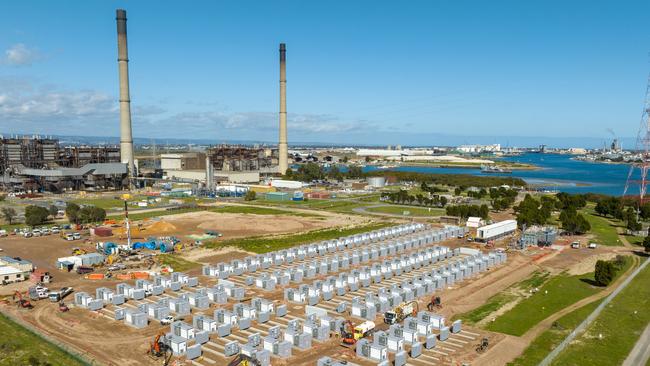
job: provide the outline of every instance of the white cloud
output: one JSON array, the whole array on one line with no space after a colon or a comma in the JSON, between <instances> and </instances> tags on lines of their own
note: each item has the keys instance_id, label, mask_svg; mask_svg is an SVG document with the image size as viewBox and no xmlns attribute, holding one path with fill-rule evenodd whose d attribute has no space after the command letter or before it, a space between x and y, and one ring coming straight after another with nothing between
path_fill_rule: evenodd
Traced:
<instances>
[{"instance_id":1,"label":"white cloud","mask_svg":"<svg viewBox=\"0 0 650 366\"><path fill-rule=\"evenodd\" d=\"M0 132L27 134L80 135L87 136L117 136L119 132L119 105L116 97L96 90L68 90L55 86L45 86L22 79L0 78ZM133 103L132 107L134 136L139 137L178 138L228 140L238 140L273 141L277 139L278 123L278 112L232 112L225 110L199 111L194 110L176 111L168 111L166 105ZM365 121L345 121L336 116L325 114L298 114L288 113L288 128L291 139L311 139L377 130L377 127ZM194 108L187 105L183 108Z\"/></svg>"},{"instance_id":2,"label":"white cloud","mask_svg":"<svg viewBox=\"0 0 650 366\"><path fill-rule=\"evenodd\" d=\"M42 55L37 49L28 47L24 44L18 43L5 50L5 56L3 62L6 64L14 66L28 66L37 61L42 59Z\"/></svg>"}]
</instances>

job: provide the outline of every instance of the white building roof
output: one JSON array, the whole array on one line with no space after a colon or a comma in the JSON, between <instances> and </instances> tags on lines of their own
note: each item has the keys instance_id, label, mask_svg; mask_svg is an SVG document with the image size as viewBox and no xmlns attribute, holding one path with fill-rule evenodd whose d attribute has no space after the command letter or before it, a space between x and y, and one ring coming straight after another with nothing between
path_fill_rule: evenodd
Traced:
<instances>
[{"instance_id":1,"label":"white building roof","mask_svg":"<svg viewBox=\"0 0 650 366\"><path fill-rule=\"evenodd\" d=\"M482 220L480 217L469 217L467 220L466 226L469 227L474 227L478 228L481 224Z\"/></svg>"},{"instance_id":2,"label":"white building roof","mask_svg":"<svg viewBox=\"0 0 650 366\"><path fill-rule=\"evenodd\" d=\"M0 266L0 276L11 275L20 274L25 272L14 267L8 266Z\"/></svg>"}]
</instances>

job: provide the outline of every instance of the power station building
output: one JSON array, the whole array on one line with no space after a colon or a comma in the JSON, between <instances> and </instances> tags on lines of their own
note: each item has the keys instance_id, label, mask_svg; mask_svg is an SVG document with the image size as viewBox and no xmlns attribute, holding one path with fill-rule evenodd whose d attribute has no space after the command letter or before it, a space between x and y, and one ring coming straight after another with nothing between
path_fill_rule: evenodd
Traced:
<instances>
[{"instance_id":1,"label":"power station building","mask_svg":"<svg viewBox=\"0 0 650 366\"><path fill-rule=\"evenodd\" d=\"M33 137L14 137L8 138L0 137L0 167L2 174L0 178L0 184L5 190L14 191L39 191L62 192L69 190L118 190L123 188L127 182L126 177L127 172L125 164L120 163L120 149L115 146L61 146L58 139Z\"/></svg>"}]
</instances>

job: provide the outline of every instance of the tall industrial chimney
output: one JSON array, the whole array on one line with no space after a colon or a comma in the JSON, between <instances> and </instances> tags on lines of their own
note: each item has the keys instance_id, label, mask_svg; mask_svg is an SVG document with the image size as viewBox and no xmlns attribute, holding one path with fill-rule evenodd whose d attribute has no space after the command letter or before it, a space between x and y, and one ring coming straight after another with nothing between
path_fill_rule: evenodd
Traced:
<instances>
[{"instance_id":1,"label":"tall industrial chimney","mask_svg":"<svg viewBox=\"0 0 650 366\"><path fill-rule=\"evenodd\" d=\"M119 82L120 126L120 144L121 162L127 164L129 177L135 177L135 170L133 152L133 143L130 104L129 79L128 68L128 59L126 17L126 11L122 9L117 9L116 13L117 27L118 51Z\"/></svg>"},{"instance_id":2,"label":"tall industrial chimney","mask_svg":"<svg viewBox=\"0 0 650 366\"><path fill-rule=\"evenodd\" d=\"M285 174L288 167L288 156L287 133L287 123L286 100L286 47L284 43L281 43L279 47L280 55L280 101L279 124L279 143L278 147L279 153L279 170L280 174Z\"/></svg>"}]
</instances>

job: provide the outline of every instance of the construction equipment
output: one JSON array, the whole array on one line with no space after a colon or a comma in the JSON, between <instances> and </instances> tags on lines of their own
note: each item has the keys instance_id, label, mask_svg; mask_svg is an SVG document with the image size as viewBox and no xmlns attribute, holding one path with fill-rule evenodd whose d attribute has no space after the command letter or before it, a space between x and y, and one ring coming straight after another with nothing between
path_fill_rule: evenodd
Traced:
<instances>
[{"instance_id":1,"label":"construction equipment","mask_svg":"<svg viewBox=\"0 0 650 366\"><path fill-rule=\"evenodd\" d=\"M341 337L344 345L353 345L357 342L354 336L354 327L351 321L347 320L341 325L340 332Z\"/></svg>"},{"instance_id":2,"label":"construction equipment","mask_svg":"<svg viewBox=\"0 0 650 366\"><path fill-rule=\"evenodd\" d=\"M65 312L69 311L69 308L62 300L59 304L59 311L61 312Z\"/></svg>"},{"instance_id":3,"label":"construction equipment","mask_svg":"<svg viewBox=\"0 0 650 366\"><path fill-rule=\"evenodd\" d=\"M402 303L397 306L394 310L388 311L384 313L384 323L391 325L403 321L406 317L411 316L416 316L419 309L419 304L415 301L411 301L407 303Z\"/></svg>"},{"instance_id":4,"label":"construction equipment","mask_svg":"<svg viewBox=\"0 0 650 366\"><path fill-rule=\"evenodd\" d=\"M354 326L351 321L348 320L342 324L340 331L341 337L343 340L343 345L354 345L360 339L366 337L370 335L374 332L375 327L375 323L371 321L366 321L358 325Z\"/></svg>"},{"instance_id":5,"label":"construction equipment","mask_svg":"<svg viewBox=\"0 0 650 366\"><path fill-rule=\"evenodd\" d=\"M483 338L480 344L478 346L477 344L476 351L478 353L482 353L487 349L489 345L489 341L488 338Z\"/></svg>"},{"instance_id":6,"label":"construction equipment","mask_svg":"<svg viewBox=\"0 0 650 366\"><path fill-rule=\"evenodd\" d=\"M18 299L17 303L20 308L31 309L33 308L33 306L29 300L23 298L23 294L16 290L12 298L15 302L17 298Z\"/></svg>"},{"instance_id":7,"label":"construction equipment","mask_svg":"<svg viewBox=\"0 0 650 366\"><path fill-rule=\"evenodd\" d=\"M261 366L261 365L258 360L252 357L239 353L233 360L228 363L228 366Z\"/></svg>"},{"instance_id":8,"label":"construction equipment","mask_svg":"<svg viewBox=\"0 0 650 366\"><path fill-rule=\"evenodd\" d=\"M72 249L72 255L76 256L81 255L87 254L86 250L76 247Z\"/></svg>"},{"instance_id":9,"label":"construction equipment","mask_svg":"<svg viewBox=\"0 0 650 366\"><path fill-rule=\"evenodd\" d=\"M112 265L114 262L116 258L115 258L112 254L108 256L106 262L108 265Z\"/></svg>"},{"instance_id":10,"label":"construction equipment","mask_svg":"<svg viewBox=\"0 0 650 366\"><path fill-rule=\"evenodd\" d=\"M432 296L431 300L427 305L427 307L428 311L432 311L435 309L440 309L442 308L441 299L439 296L434 296L436 295Z\"/></svg>"},{"instance_id":11,"label":"construction equipment","mask_svg":"<svg viewBox=\"0 0 650 366\"><path fill-rule=\"evenodd\" d=\"M153 343L151 343L148 353L152 356L158 358L164 358L163 365L167 366L173 355L170 348L168 344L164 342L165 332L161 331L154 339Z\"/></svg>"}]
</instances>

